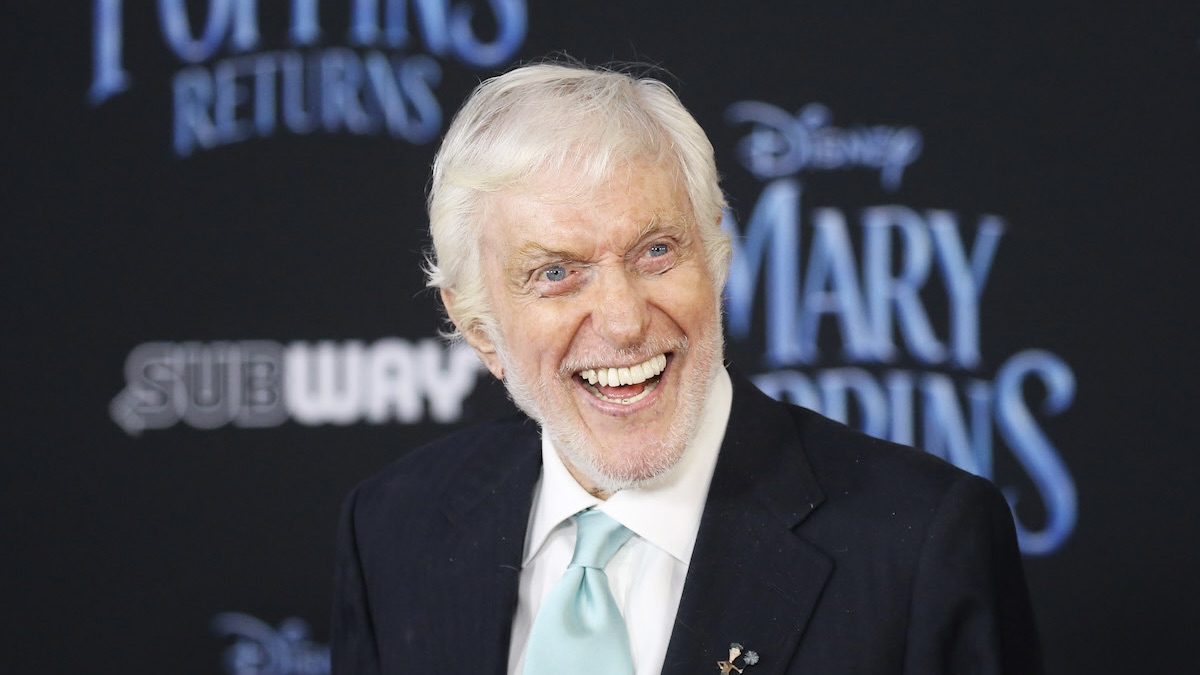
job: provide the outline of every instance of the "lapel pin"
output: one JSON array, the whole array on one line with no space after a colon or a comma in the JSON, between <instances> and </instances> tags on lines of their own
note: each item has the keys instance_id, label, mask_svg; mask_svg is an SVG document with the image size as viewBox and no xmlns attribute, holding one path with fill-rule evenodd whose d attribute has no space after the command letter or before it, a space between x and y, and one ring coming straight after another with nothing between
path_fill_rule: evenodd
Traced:
<instances>
[{"instance_id":1,"label":"lapel pin","mask_svg":"<svg viewBox=\"0 0 1200 675\"><path fill-rule=\"evenodd\" d=\"M744 668L756 664L760 658L755 651L743 651L743 646L738 643L731 643L729 649L729 656L728 660L718 661L717 665L722 675L730 675L730 673L735 672L739 674L743 673ZM743 665L740 667L735 663L740 656Z\"/></svg>"}]
</instances>

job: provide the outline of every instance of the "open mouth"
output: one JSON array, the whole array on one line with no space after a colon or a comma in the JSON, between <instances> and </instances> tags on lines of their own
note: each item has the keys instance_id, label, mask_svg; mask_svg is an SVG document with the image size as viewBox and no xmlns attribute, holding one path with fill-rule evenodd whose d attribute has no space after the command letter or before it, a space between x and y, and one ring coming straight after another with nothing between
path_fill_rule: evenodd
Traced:
<instances>
[{"instance_id":1,"label":"open mouth","mask_svg":"<svg viewBox=\"0 0 1200 675\"><path fill-rule=\"evenodd\" d=\"M589 369L578 372L578 376L587 390L599 399L609 402L629 405L641 400L657 387L660 381L660 377L667 364L666 354L658 354L642 363L631 366Z\"/></svg>"}]
</instances>

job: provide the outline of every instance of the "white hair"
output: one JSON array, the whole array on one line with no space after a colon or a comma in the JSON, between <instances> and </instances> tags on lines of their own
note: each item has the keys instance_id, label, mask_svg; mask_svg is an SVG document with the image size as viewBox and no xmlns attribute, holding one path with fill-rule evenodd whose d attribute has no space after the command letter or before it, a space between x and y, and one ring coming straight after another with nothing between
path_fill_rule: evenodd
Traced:
<instances>
[{"instance_id":1,"label":"white hair","mask_svg":"<svg viewBox=\"0 0 1200 675\"><path fill-rule=\"evenodd\" d=\"M578 195L585 193L634 161L648 161L676 174L684 186L716 292L723 288L731 253L729 239L719 227L725 200L719 184L712 145L701 128L668 86L656 79L574 64L544 63L520 67L479 84L455 116L434 160L428 202L433 251L426 262L427 285L452 292L456 327L450 338L477 328L494 335L482 270L481 234L483 206L487 195L530 187L551 175L579 176Z\"/></svg>"}]
</instances>

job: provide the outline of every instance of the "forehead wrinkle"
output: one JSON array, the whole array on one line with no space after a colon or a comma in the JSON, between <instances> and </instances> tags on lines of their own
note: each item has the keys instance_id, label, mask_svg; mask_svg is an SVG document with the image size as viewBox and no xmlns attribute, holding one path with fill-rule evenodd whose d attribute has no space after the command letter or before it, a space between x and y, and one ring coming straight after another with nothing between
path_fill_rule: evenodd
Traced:
<instances>
[{"instance_id":1,"label":"forehead wrinkle","mask_svg":"<svg viewBox=\"0 0 1200 675\"><path fill-rule=\"evenodd\" d=\"M586 256L580 251L544 245L534 241L526 241L520 245L514 253L514 258L521 263L564 260L577 261L584 260Z\"/></svg>"},{"instance_id":2,"label":"forehead wrinkle","mask_svg":"<svg viewBox=\"0 0 1200 675\"><path fill-rule=\"evenodd\" d=\"M649 240L665 236L673 237L682 241L688 237L687 221L681 214L674 213L665 217L660 214L654 214L626 236L622 231L626 228L613 224L608 225L607 247L622 257L631 253ZM580 252L548 250L548 253L556 259L575 260L586 260L585 256Z\"/></svg>"},{"instance_id":3,"label":"forehead wrinkle","mask_svg":"<svg viewBox=\"0 0 1200 675\"><path fill-rule=\"evenodd\" d=\"M677 193L665 200L653 199L648 213L636 208L616 214L617 221L600 224L589 223L589 213L576 213L557 217L553 223L549 223L549 237L525 238L507 258L503 267L512 272L523 272L547 262L592 262L598 247L611 249L624 257L650 239L663 236L673 237L683 242L691 240L694 233L686 203L678 203L682 196L677 194L678 186L670 186ZM494 196L486 202L488 212L498 208L496 197L532 201L536 203L559 206L581 201L574 195L566 197L542 185L537 189L522 189ZM575 241L572 232L581 227L585 232L596 226L605 231L603 239L581 242ZM632 184L626 189L637 190Z\"/></svg>"},{"instance_id":4,"label":"forehead wrinkle","mask_svg":"<svg viewBox=\"0 0 1200 675\"><path fill-rule=\"evenodd\" d=\"M624 243L622 250L626 256L633 255L644 245L652 240L663 237L672 238L684 245L691 240L689 222L685 216L676 212L669 215L655 215L639 228L628 241Z\"/></svg>"},{"instance_id":5,"label":"forehead wrinkle","mask_svg":"<svg viewBox=\"0 0 1200 675\"><path fill-rule=\"evenodd\" d=\"M687 236L689 231L687 218L681 213L676 212L668 215L656 214L642 226L632 242L634 244L656 236L666 235L682 239Z\"/></svg>"},{"instance_id":6,"label":"forehead wrinkle","mask_svg":"<svg viewBox=\"0 0 1200 675\"><path fill-rule=\"evenodd\" d=\"M683 239L688 235L687 219L681 214L674 213L666 217L656 215L647 220L629 237L623 241L618 240L619 228L615 228L609 241L622 251L630 251L646 240L664 235ZM514 252L513 258L522 263L558 261L588 261L591 255L582 249L560 244L545 244L532 240L522 242Z\"/></svg>"}]
</instances>

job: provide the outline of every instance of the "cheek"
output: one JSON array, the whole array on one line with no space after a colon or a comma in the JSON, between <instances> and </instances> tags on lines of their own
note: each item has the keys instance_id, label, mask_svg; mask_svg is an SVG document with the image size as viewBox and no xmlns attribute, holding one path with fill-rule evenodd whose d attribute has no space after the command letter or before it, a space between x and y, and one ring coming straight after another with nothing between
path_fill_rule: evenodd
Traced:
<instances>
[{"instance_id":1,"label":"cheek","mask_svg":"<svg viewBox=\"0 0 1200 675\"><path fill-rule=\"evenodd\" d=\"M573 333L566 318L566 311L555 311L551 308L535 308L527 307L520 311L513 313L508 324L513 328L508 333L509 344L514 355L527 366L535 367L539 373L544 375L556 373L568 350Z\"/></svg>"},{"instance_id":2,"label":"cheek","mask_svg":"<svg viewBox=\"0 0 1200 675\"><path fill-rule=\"evenodd\" d=\"M706 330L713 318L718 312L718 301L716 292L712 290L712 282L706 274L691 274L673 283L658 295L658 306L683 330L689 333Z\"/></svg>"}]
</instances>

